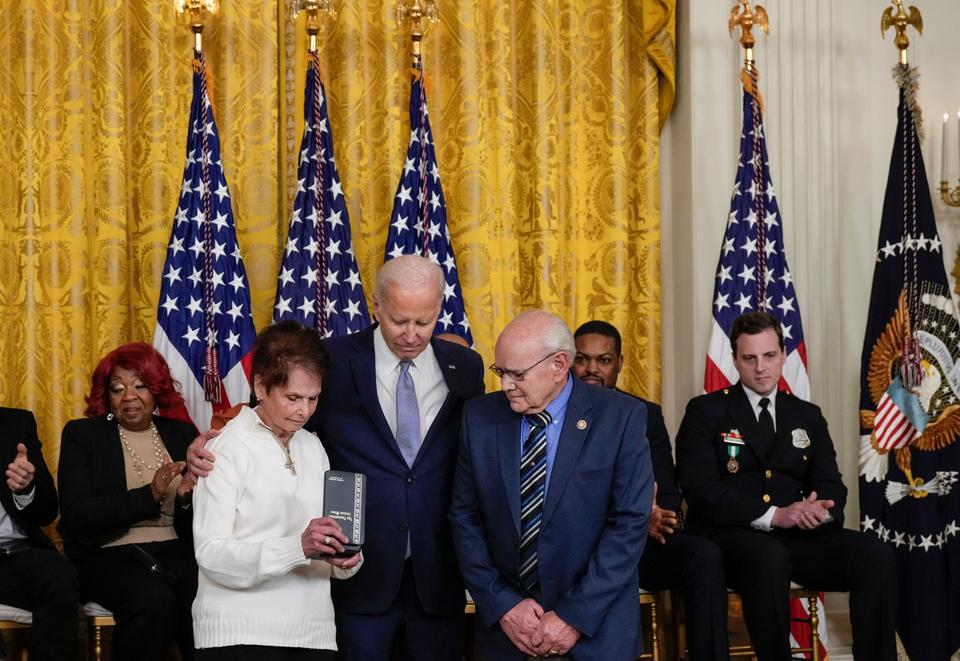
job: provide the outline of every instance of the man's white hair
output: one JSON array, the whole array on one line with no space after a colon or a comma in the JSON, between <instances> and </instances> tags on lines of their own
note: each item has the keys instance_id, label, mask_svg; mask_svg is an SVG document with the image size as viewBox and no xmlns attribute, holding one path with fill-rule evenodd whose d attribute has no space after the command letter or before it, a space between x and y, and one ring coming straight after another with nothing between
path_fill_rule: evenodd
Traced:
<instances>
[{"instance_id":1,"label":"man's white hair","mask_svg":"<svg viewBox=\"0 0 960 661\"><path fill-rule=\"evenodd\" d=\"M401 255L383 264L377 274L375 296L378 300L383 300L386 294L387 284L393 284L408 290L420 290L432 285L436 288L441 303L446 282L442 268L428 259L417 255Z\"/></svg>"},{"instance_id":2,"label":"man's white hair","mask_svg":"<svg viewBox=\"0 0 960 661\"><path fill-rule=\"evenodd\" d=\"M517 315L504 329L503 334L518 327L526 329L531 326L537 329L537 338L545 353L563 352L567 354L568 360L572 362L576 352L575 340L567 324L558 316L545 310L538 309L524 311Z\"/></svg>"}]
</instances>

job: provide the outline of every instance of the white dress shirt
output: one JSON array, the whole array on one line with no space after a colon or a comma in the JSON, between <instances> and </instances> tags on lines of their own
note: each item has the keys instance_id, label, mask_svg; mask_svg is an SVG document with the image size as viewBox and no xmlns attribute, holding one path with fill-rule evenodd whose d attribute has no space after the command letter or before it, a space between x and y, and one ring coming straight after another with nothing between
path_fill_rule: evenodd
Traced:
<instances>
[{"instance_id":1,"label":"white dress shirt","mask_svg":"<svg viewBox=\"0 0 960 661\"><path fill-rule=\"evenodd\" d=\"M409 371L414 384L419 412L420 443L422 443L429 429L447 396L449 391L432 346L429 342L425 349L411 361ZM396 436L397 419L396 402L396 390L401 360L388 348L379 325L373 333L375 357L376 384L378 399L390 430Z\"/></svg>"},{"instance_id":2,"label":"white dress shirt","mask_svg":"<svg viewBox=\"0 0 960 661\"><path fill-rule=\"evenodd\" d=\"M0 503L0 544L4 544L18 540L27 538L27 536L16 524L7 512L4 506ZM35 494L35 489L33 485L28 493L20 495L13 493L12 495L14 503L18 510L24 510L32 501Z\"/></svg>"}]
</instances>

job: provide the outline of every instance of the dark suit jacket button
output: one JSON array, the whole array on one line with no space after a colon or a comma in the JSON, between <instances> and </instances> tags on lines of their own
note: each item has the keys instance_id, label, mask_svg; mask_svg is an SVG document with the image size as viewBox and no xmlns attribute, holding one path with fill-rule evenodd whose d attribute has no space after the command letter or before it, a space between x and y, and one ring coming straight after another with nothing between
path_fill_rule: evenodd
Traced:
<instances>
[{"instance_id":1,"label":"dark suit jacket button","mask_svg":"<svg viewBox=\"0 0 960 661\"><path fill-rule=\"evenodd\" d=\"M412 476L408 476L407 480L407 484L409 485L413 485L414 483L414 479Z\"/></svg>"},{"instance_id":2,"label":"dark suit jacket button","mask_svg":"<svg viewBox=\"0 0 960 661\"><path fill-rule=\"evenodd\" d=\"M399 527L399 531L404 533L408 531L409 527L407 523L401 523Z\"/></svg>"}]
</instances>

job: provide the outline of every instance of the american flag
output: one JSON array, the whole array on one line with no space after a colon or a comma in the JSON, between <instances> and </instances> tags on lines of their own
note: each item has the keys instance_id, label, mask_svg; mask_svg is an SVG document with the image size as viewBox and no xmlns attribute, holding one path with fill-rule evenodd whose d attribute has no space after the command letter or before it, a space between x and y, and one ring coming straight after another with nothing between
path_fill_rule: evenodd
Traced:
<instances>
[{"instance_id":1,"label":"american flag","mask_svg":"<svg viewBox=\"0 0 960 661\"><path fill-rule=\"evenodd\" d=\"M445 202L429 119L422 67L413 69L410 102L410 139L405 162L397 190L386 244L384 261L406 254L416 254L426 257L442 267L445 277L442 309L434 333L454 333L461 336L472 346L473 340L465 310L454 254L447 223Z\"/></svg>"},{"instance_id":2,"label":"american flag","mask_svg":"<svg viewBox=\"0 0 960 661\"><path fill-rule=\"evenodd\" d=\"M740 159L717 269L713 301L713 319L706 361L704 390L710 392L727 387L738 380L730 346L730 333L734 320L743 313L760 310L768 312L781 322L787 355L779 387L809 401L810 391L800 311L784 248L782 222L770 174L759 98L745 89L743 97L743 121L740 145ZM808 623L791 621L791 635L795 643L808 644L810 636ZM793 599L790 605L792 618L808 618L806 600ZM822 617L818 628L821 638L819 659L827 659L825 646L826 618ZM756 91L756 68L750 70L752 89ZM820 612L824 613L821 594Z\"/></svg>"},{"instance_id":3,"label":"american flag","mask_svg":"<svg viewBox=\"0 0 960 661\"><path fill-rule=\"evenodd\" d=\"M278 279L273 318L274 322L290 319L317 330L325 337L349 334L367 327L370 321L351 238L350 222L335 162L324 88L321 81L318 54L312 51L307 71L304 104L304 132L302 137L298 171L298 187L291 215L287 241Z\"/></svg>"},{"instance_id":4,"label":"american flag","mask_svg":"<svg viewBox=\"0 0 960 661\"><path fill-rule=\"evenodd\" d=\"M810 397L805 348L799 307L784 249L782 221L769 172L761 109L756 98L744 91L740 159L717 270L713 301L713 317L705 373L705 391L710 392L727 387L738 380L731 353L729 336L734 320L743 313L759 310L769 312L782 323L787 356L780 387L807 401Z\"/></svg>"},{"instance_id":5,"label":"american flag","mask_svg":"<svg viewBox=\"0 0 960 661\"><path fill-rule=\"evenodd\" d=\"M914 441L922 434L927 422L927 416L918 399L904 387L899 379L892 381L877 405L874 430L878 448L887 451L899 449Z\"/></svg>"},{"instance_id":6,"label":"american flag","mask_svg":"<svg viewBox=\"0 0 960 661\"><path fill-rule=\"evenodd\" d=\"M198 429L208 429L213 411L250 401L250 389L248 381L250 353L255 339L248 284L237 241L230 196L222 167L219 138L207 90L205 63L201 51L195 51L193 93L187 138L186 160L181 191L164 266L153 345L164 355L174 377L180 382L191 419Z\"/></svg>"}]
</instances>

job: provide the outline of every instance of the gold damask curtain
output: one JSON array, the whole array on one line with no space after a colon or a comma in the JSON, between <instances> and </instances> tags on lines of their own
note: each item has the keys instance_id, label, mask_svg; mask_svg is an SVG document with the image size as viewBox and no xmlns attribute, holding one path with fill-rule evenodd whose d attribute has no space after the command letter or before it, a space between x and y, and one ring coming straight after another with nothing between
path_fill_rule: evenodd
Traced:
<instances>
[{"instance_id":1,"label":"gold damask curtain","mask_svg":"<svg viewBox=\"0 0 960 661\"><path fill-rule=\"evenodd\" d=\"M575 325L594 317L613 321L624 333L626 365L622 386L657 400L660 388L659 131L673 102L675 0L635 0L607 3L570 0L440 0L440 22L429 29L424 44L431 117L464 294L478 349L489 363L497 331L520 309L545 306ZM0 4L0 219L0 316L0 404L35 410L49 461L55 468L61 426L80 414L91 370L101 355L122 342L152 338L161 272L182 174L190 92L192 38L169 2L6 0ZM203 38L215 82L213 97L243 257L250 277L256 326L268 324L295 177L303 81L303 26L283 3L225 2ZM339 15L322 36L321 54L336 152L368 298L383 250L392 200L408 140L409 40L394 25L392 0L339 2Z\"/></svg>"}]
</instances>

